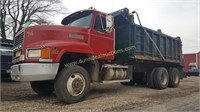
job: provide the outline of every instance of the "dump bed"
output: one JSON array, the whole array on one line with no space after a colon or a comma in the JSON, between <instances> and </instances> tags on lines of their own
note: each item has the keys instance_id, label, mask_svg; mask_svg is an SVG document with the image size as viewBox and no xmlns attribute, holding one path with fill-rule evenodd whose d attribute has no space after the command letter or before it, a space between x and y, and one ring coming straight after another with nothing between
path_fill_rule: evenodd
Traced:
<instances>
[{"instance_id":1,"label":"dump bed","mask_svg":"<svg viewBox=\"0 0 200 112\"><path fill-rule=\"evenodd\" d=\"M166 35L161 32L161 30L155 31L151 29L147 28L145 28L157 46L158 48L157 50L156 47L153 43L151 39L145 34L144 30L141 26L134 23L134 16L129 14L129 9L125 8L118 11L111 13L114 17L115 37L115 50L120 49L124 49L130 46L134 46L137 47L133 50L128 51L121 53L116 54L116 58L133 59L137 60L156 61L162 61L179 64L181 65L182 61L182 43L180 39L180 37L173 37ZM162 58L161 54L162 55L164 56Z\"/></svg>"}]
</instances>

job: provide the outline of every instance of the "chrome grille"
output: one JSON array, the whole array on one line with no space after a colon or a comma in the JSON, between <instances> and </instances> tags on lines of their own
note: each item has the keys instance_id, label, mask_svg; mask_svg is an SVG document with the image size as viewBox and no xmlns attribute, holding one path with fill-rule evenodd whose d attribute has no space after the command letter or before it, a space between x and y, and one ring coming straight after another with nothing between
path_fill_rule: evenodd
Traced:
<instances>
[{"instance_id":1,"label":"chrome grille","mask_svg":"<svg viewBox=\"0 0 200 112\"><path fill-rule=\"evenodd\" d=\"M20 45L24 46L23 45L24 35L24 31L22 30L17 33L15 38L14 39L14 47L16 47Z\"/></svg>"}]
</instances>

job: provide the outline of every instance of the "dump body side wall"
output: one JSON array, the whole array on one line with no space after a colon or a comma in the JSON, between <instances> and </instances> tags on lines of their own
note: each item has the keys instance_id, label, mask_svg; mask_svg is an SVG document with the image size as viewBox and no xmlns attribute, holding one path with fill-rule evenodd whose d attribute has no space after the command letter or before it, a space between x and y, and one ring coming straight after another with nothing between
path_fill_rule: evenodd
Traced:
<instances>
[{"instance_id":1,"label":"dump body side wall","mask_svg":"<svg viewBox=\"0 0 200 112\"><path fill-rule=\"evenodd\" d=\"M125 52L116 54L115 56L115 60L120 59L127 59L153 61L157 61L162 62L163 60L161 56L153 43L149 37L145 34L144 30L141 26L136 24L129 20L119 14L120 15L114 16L116 18L114 23L115 27L115 49L123 49L130 46L135 46L135 49ZM145 28L157 46L164 57L166 62L170 63L174 63L182 66L182 43L180 39L180 37L172 37L164 34L160 31L155 31L148 28Z\"/></svg>"}]
</instances>

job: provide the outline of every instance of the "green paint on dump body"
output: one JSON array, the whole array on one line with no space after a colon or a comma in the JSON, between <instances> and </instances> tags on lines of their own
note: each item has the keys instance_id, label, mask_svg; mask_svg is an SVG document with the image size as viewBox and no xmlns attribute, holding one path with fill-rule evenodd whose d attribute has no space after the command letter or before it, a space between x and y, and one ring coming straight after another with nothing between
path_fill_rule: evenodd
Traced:
<instances>
[{"instance_id":1,"label":"green paint on dump body","mask_svg":"<svg viewBox=\"0 0 200 112\"><path fill-rule=\"evenodd\" d=\"M137 48L129 51L117 54L116 55L117 58L129 58L138 59L155 60L155 59L162 60L161 56L160 55L155 46L149 38L145 33L141 26L138 25L134 23L134 16L129 14L129 9L125 8L118 11L111 13L114 17L115 37L115 49L122 49L126 48L130 46L134 46ZM161 32L161 30L155 31L151 29L147 28L145 28L156 44L166 60L167 61L179 63L183 62L182 61L182 43L180 39L180 37L173 37L166 35Z\"/></svg>"}]
</instances>

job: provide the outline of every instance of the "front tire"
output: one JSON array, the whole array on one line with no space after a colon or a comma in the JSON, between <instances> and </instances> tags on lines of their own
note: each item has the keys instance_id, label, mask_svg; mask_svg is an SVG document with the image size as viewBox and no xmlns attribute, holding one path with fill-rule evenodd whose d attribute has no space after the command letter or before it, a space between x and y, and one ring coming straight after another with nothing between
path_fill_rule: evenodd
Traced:
<instances>
[{"instance_id":1,"label":"front tire","mask_svg":"<svg viewBox=\"0 0 200 112\"><path fill-rule=\"evenodd\" d=\"M90 78L88 72L82 67L77 65L73 65L66 68L66 67L62 69L55 81L55 86L54 84L55 90L56 96L57 96L59 100L69 104L71 103L75 103L83 100L88 93L90 88Z\"/></svg>"},{"instance_id":2,"label":"front tire","mask_svg":"<svg viewBox=\"0 0 200 112\"><path fill-rule=\"evenodd\" d=\"M32 81L34 82L30 82L31 86L31 87L33 90L34 91L39 95L45 96L43 95L48 95L52 94L54 90L54 86L53 82L49 81Z\"/></svg>"}]
</instances>

